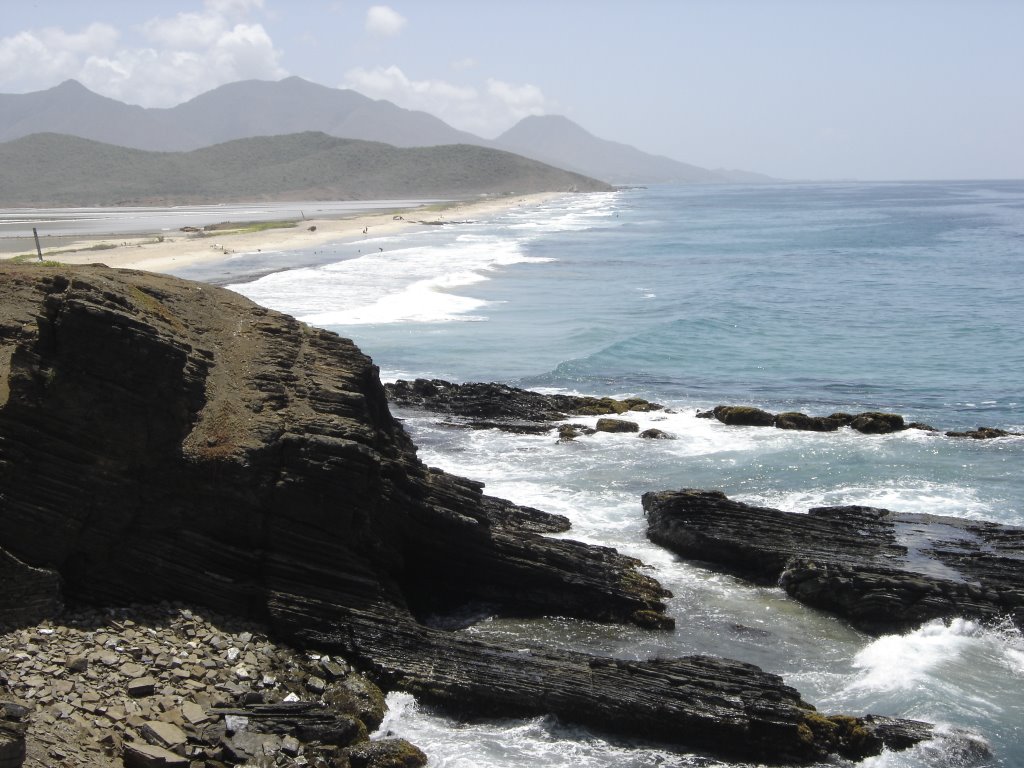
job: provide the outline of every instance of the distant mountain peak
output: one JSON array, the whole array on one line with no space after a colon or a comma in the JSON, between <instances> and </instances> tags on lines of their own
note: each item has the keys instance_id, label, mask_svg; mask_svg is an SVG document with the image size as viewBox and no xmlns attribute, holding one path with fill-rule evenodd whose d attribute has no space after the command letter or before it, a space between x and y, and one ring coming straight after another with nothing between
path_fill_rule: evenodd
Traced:
<instances>
[{"instance_id":1,"label":"distant mountain peak","mask_svg":"<svg viewBox=\"0 0 1024 768\"><path fill-rule=\"evenodd\" d=\"M236 139L319 131L335 137L387 143L401 148L464 144L500 149L611 183L714 182L755 179L755 175L716 172L646 153L622 143L601 139L563 115L529 115L492 142L455 128L428 112L405 109L388 100L374 100L354 90L328 87L294 75L278 80L247 80L224 84L171 108L155 109L126 104L94 92L73 78L47 90L28 94L0 94L0 143L47 130L125 147L158 151L192 150Z\"/></svg>"},{"instance_id":2,"label":"distant mountain peak","mask_svg":"<svg viewBox=\"0 0 1024 768\"><path fill-rule=\"evenodd\" d=\"M649 154L625 144L599 138L565 116L557 115L527 116L496 139L494 143L507 150L617 184L681 182L721 182L729 180L713 171L684 163L666 157Z\"/></svg>"},{"instance_id":3,"label":"distant mountain peak","mask_svg":"<svg viewBox=\"0 0 1024 768\"><path fill-rule=\"evenodd\" d=\"M574 132L592 136L592 134L581 126L564 115L547 114L545 115L531 115L523 118L501 136L502 137L519 132L534 131L547 131Z\"/></svg>"},{"instance_id":4,"label":"distant mountain peak","mask_svg":"<svg viewBox=\"0 0 1024 768\"><path fill-rule=\"evenodd\" d=\"M90 90L75 78L70 78L63 81L59 84L50 90Z\"/></svg>"}]
</instances>

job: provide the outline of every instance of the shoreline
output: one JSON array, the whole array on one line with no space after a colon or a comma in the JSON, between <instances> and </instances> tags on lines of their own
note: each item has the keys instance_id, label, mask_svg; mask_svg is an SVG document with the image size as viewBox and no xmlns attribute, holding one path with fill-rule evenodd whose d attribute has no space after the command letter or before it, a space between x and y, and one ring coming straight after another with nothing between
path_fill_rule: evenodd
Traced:
<instances>
[{"instance_id":1,"label":"shoreline","mask_svg":"<svg viewBox=\"0 0 1024 768\"><path fill-rule=\"evenodd\" d=\"M101 263L114 268L167 273L188 267L211 265L242 254L302 250L334 243L354 242L364 238L391 235L411 228L455 224L541 203L570 194L565 192L545 192L479 200L455 201L441 204L295 221L296 226L246 231L242 222L236 222L240 230L204 231L194 233L176 232L171 236L156 232L128 237L115 235L84 236L55 248L43 248L43 260L72 265ZM35 263L36 257L22 253L0 253L0 262L14 259Z\"/></svg>"}]
</instances>

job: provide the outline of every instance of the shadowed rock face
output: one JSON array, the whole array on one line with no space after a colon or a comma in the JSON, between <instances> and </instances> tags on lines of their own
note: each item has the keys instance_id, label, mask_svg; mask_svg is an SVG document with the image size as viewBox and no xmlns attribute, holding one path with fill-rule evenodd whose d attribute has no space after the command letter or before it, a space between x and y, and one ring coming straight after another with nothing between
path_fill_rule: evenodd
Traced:
<instances>
[{"instance_id":1,"label":"shadowed rock face","mask_svg":"<svg viewBox=\"0 0 1024 768\"><path fill-rule=\"evenodd\" d=\"M911 628L929 619L959 616L995 621L1008 616L1019 626L1024 626L1024 529L934 515L898 513L882 509L855 506L812 509L805 515L736 502L715 491L684 490L644 494L643 505L647 516L649 538L683 556L702 561L760 583L779 583L791 596L809 605L841 615L865 631L881 633Z\"/></svg>"},{"instance_id":2,"label":"shadowed rock face","mask_svg":"<svg viewBox=\"0 0 1024 768\"><path fill-rule=\"evenodd\" d=\"M296 641L345 652L385 683L415 692L425 700L476 715L553 714L607 731L773 762L808 762L832 751L859 757L897 734L909 744L927 736L927 725L822 719L777 677L745 664L695 657L667 661L625 662L565 653L531 653L480 643L428 626L421 620L473 604L507 615L560 615L665 628L664 589L616 551L538 534L565 528L565 520L483 495L480 484L424 467L399 423L390 415L375 367L351 342L255 305L232 292L160 276L95 267L72 269L0 266L4 298L0 314L0 546L27 567L60 576L67 597L99 603L179 599L270 622L277 632Z\"/></svg>"}]
</instances>

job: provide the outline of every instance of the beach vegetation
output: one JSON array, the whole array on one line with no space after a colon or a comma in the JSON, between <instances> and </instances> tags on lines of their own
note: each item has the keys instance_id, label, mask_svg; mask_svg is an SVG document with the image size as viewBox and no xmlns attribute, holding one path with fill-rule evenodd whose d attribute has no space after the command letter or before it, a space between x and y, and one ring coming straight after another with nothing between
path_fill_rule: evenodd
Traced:
<instances>
[{"instance_id":1,"label":"beach vegetation","mask_svg":"<svg viewBox=\"0 0 1024 768\"><path fill-rule=\"evenodd\" d=\"M51 267L60 266L61 262L45 259L41 261L36 253L28 253L14 256L7 260L11 263L24 264L33 264L39 266Z\"/></svg>"},{"instance_id":2,"label":"beach vegetation","mask_svg":"<svg viewBox=\"0 0 1024 768\"><path fill-rule=\"evenodd\" d=\"M234 234L255 233L273 229L295 228L298 224L298 220L273 220L269 221L239 222L225 222L209 225L203 228L205 234L216 232L220 234Z\"/></svg>"}]
</instances>

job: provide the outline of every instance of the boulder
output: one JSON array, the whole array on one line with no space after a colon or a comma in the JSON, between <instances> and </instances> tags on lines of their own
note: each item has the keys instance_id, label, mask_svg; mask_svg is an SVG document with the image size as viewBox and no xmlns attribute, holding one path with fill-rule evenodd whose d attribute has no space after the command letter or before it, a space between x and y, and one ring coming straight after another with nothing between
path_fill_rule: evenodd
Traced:
<instances>
[{"instance_id":1,"label":"boulder","mask_svg":"<svg viewBox=\"0 0 1024 768\"><path fill-rule=\"evenodd\" d=\"M126 690L129 695L136 698L152 695L156 689L157 682L152 676L143 677L132 679L126 684Z\"/></svg>"},{"instance_id":2,"label":"boulder","mask_svg":"<svg viewBox=\"0 0 1024 768\"><path fill-rule=\"evenodd\" d=\"M418 768L427 765L427 756L419 749L404 739L388 738L362 744L346 750L351 768Z\"/></svg>"},{"instance_id":3,"label":"boulder","mask_svg":"<svg viewBox=\"0 0 1024 768\"><path fill-rule=\"evenodd\" d=\"M632 433L639 432L639 425L635 422L620 419L608 418L599 418L595 426L598 432L621 433Z\"/></svg>"},{"instance_id":4,"label":"boulder","mask_svg":"<svg viewBox=\"0 0 1024 768\"><path fill-rule=\"evenodd\" d=\"M644 493L643 505L647 518L649 539L681 555L762 584L780 584L794 599L844 617L857 627L876 634L911 629L930 619L959 616L994 621L1009 615L1018 626L1024 626L1024 529L942 516L902 513L859 506L815 508L802 515L730 500L718 491L687 490Z\"/></svg>"},{"instance_id":5,"label":"boulder","mask_svg":"<svg viewBox=\"0 0 1024 768\"><path fill-rule=\"evenodd\" d=\"M899 431L905 430L907 426L902 416L898 414L875 412L865 412L855 416L849 425L852 429L865 434L887 434Z\"/></svg>"},{"instance_id":6,"label":"boulder","mask_svg":"<svg viewBox=\"0 0 1024 768\"><path fill-rule=\"evenodd\" d=\"M777 415L775 419L775 426L780 429L825 432L836 431L842 424L841 420L828 417L814 417L798 412L784 412Z\"/></svg>"},{"instance_id":7,"label":"boulder","mask_svg":"<svg viewBox=\"0 0 1024 768\"><path fill-rule=\"evenodd\" d=\"M666 439L670 440L676 438L672 435L657 428L650 428L639 433L639 437L647 439Z\"/></svg>"},{"instance_id":8,"label":"boulder","mask_svg":"<svg viewBox=\"0 0 1024 768\"><path fill-rule=\"evenodd\" d=\"M123 761L125 768L188 768L190 763L188 759L162 747L142 742L126 742L123 746Z\"/></svg>"},{"instance_id":9,"label":"boulder","mask_svg":"<svg viewBox=\"0 0 1024 768\"><path fill-rule=\"evenodd\" d=\"M176 753L183 749L188 740L186 734L179 727L172 723L156 720L145 722L140 730L140 734L148 743L165 748Z\"/></svg>"},{"instance_id":10,"label":"boulder","mask_svg":"<svg viewBox=\"0 0 1024 768\"><path fill-rule=\"evenodd\" d=\"M750 406L736 406L718 405L713 410L714 417L725 424L735 426L773 426L775 418L773 414L758 408Z\"/></svg>"}]
</instances>

